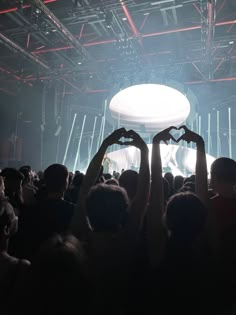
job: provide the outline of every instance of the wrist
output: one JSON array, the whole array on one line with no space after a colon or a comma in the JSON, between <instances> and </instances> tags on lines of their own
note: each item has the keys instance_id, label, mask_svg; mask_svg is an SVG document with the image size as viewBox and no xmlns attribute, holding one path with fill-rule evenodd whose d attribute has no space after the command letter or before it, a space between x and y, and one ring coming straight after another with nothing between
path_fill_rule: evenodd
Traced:
<instances>
[{"instance_id":1,"label":"wrist","mask_svg":"<svg viewBox=\"0 0 236 315\"><path fill-rule=\"evenodd\" d=\"M143 143L143 144L139 146L139 148L141 152L148 153L149 151L148 147L146 143Z\"/></svg>"},{"instance_id":2,"label":"wrist","mask_svg":"<svg viewBox=\"0 0 236 315\"><path fill-rule=\"evenodd\" d=\"M196 141L196 146L199 147L203 147L205 145L204 141L202 137L198 137L200 138Z\"/></svg>"},{"instance_id":3,"label":"wrist","mask_svg":"<svg viewBox=\"0 0 236 315\"><path fill-rule=\"evenodd\" d=\"M161 140L162 139L155 139L154 137L153 142L153 144L160 144Z\"/></svg>"}]
</instances>

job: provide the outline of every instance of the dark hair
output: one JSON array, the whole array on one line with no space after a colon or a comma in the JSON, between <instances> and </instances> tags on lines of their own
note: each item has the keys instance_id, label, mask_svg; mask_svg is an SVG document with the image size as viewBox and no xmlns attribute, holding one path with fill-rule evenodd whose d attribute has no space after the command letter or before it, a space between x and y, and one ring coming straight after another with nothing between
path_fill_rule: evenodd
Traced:
<instances>
[{"instance_id":1,"label":"dark hair","mask_svg":"<svg viewBox=\"0 0 236 315\"><path fill-rule=\"evenodd\" d=\"M72 183L72 185L76 187L80 187L82 183L84 178L84 174L79 172L78 173L77 172L73 178Z\"/></svg>"},{"instance_id":2,"label":"dark hair","mask_svg":"<svg viewBox=\"0 0 236 315\"><path fill-rule=\"evenodd\" d=\"M174 181L174 177L172 173L170 172L166 172L168 173L165 173L164 177L168 182L170 185L173 185Z\"/></svg>"},{"instance_id":3,"label":"dark hair","mask_svg":"<svg viewBox=\"0 0 236 315\"><path fill-rule=\"evenodd\" d=\"M14 181L20 181L24 179L24 175L16 169L14 168L6 168L2 170L1 175L5 180Z\"/></svg>"},{"instance_id":4,"label":"dark hair","mask_svg":"<svg viewBox=\"0 0 236 315\"><path fill-rule=\"evenodd\" d=\"M105 184L110 185L120 186L119 185L118 179L117 181L115 178L110 178L112 179L107 179L105 182Z\"/></svg>"},{"instance_id":5,"label":"dark hair","mask_svg":"<svg viewBox=\"0 0 236 315\"><path fill-rule=\"evenodd\" d=\"M171 197L167 205L166 214L166 223L169 230L175 235L181 236L181 235L185 238L189 238L191 239L196 237L202 232L204 228L207 215L207 211L205 207L199 198L195 194L187 192L189 193L179 193Z\"/></svg>"},{"instance_id":6,"label":"dark hair","mask_svg":"<svg viewBox=\"0 0 236 315\"><path fill-rule=\"evenodd\" d=\"M174 187L176 191L180 191L179 190L183 185L184 181L184 177L180 175L176 175L178 176L175 176L174 181Z\"/></svg>"},{"instance_id":7,"label":"dark hair","mask_svg":"<svg viewBox=\"0 0 236 315\"><path fill-rule=\"evenodd\" d=\"M31 171L29 169L25 168L21 168L20 171L23 175L24 177L23 184L26 184L30 182L30 173Z\"/></svg>"},{"instance_id":8,"label":"dark hair","mask_svg":"<svg viewBox=\"0 0 236 315\"><path fill-rule=\"evenodd\" d=\"M91 189L87 198L86 207L87 205L87 212L90 224L93 229L98 232L102 231L111 230L116 230L124 225L126 221L127 217L127 213L129 201L125 190L117 186L111 185L102 184L98 184Z\"/></svg>"},{"instance_id":9,"label":"dark hair","mask_svg":"<svg viewBox=\"0 0 236 315\"><path fill-rule=\"evenodd\" d=\"M107 180L112 179L112 175L110 173L106 173L104 174L103 175L104 179Z\"/></svg>"},{"instance_id":10,"label":"dark hair","mask_svg":"<svg viewBox=\"0 0 236 315\"><path fill-rule=\"evenodd\" d=\"M211 174L215 176L218 180L229 183L236 184L236 162L232 159L224 157L220 158L219 158L214 161L211 166Z\"/></svg>"},{"instance_id":11,"label":"dark hair","mask_svg":"<svg viewBox=\"0 0 236 315\"><path fill-rule=\"evenodd\" d=\"M51 164L44 172L44 177L48 193L49 192L64 192L67 188L67 187L68 181L67 183L69 173L67 168L63 165L59 164Z\"/></svg>"},{"instance_id":12,"label":"dark hair","mask_svg":"<svg viewBox=\"0 0 236 315\"><path fill-rule=\"evenodd\" d=\"M119 183L120 187L122 187L126 190L130 200L132 200L135 196L137 191L138 181L138 174L136 171L132 170L126 170L120 175L119 179Z\"/></svg>"},{"instance_id":13,"label":"dark hair","mask_svg":"<svg viewBox=\"0 0 236 315\"><path fill-rule=\"evenodd\" d=\"M22 169L26 169L30 172L32 169L30 165L23 165L25 166L21 166L21 168L19 169L20 173Z\"/></svg>"},{"instance_id":14,"label":"dark hair","mask_svg":"<svg viewBox=\"0 0 236 315\"><path fill-rule=\"evenodd\" d=\"M188 182L187 182L183 185L179 191L180 192L191 192L195 193L195 183L190 181Z\"/></svg>"}]
</instances>

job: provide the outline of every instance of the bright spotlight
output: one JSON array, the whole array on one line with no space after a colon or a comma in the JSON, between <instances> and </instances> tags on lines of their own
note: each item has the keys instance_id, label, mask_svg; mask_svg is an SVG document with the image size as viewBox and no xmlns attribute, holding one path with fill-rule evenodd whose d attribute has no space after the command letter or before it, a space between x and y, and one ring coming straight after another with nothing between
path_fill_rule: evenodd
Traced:
<instances>
[{"instance_id":1,"label":"bright spotlight","mask_svg":"<svg viewBox=\"0 0 236 315\"><path fill-rule=\"evenodd\" d=\"M117 93L112 99L109 106L113 119L120 120L120 125L134 128L140 127L140 125L144 126L147 131L155 131L158 129L163 129L173 125L177 126L181 124L186 120L190 113L190 103L187 97L176 89L168 86L156 84L141 84L129 87Z\"/></svg>"}]
</instances>

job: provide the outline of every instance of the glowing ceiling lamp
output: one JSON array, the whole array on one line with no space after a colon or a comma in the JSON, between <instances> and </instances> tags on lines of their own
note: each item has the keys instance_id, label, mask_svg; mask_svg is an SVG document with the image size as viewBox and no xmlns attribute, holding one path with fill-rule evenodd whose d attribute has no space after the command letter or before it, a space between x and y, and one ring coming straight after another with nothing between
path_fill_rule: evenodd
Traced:
<instances>
[{"instance_id":1,"label":"glowing ceiling lamp","mask_svg":"<svg viewBox=\"0 0 236 315\"><path fill-rule=\"evenodd\" d=\"M109 106L112 118L120 123L117 125L139 129L141 125L146 131L155 131L158 129L163 129L173 125L177 126L181 124L186 120L190 113L190 103L187 97L176 89L168 86L156 84L141 84L129 87L119 92L112 98Z\"/></svg>"}]
</instances>

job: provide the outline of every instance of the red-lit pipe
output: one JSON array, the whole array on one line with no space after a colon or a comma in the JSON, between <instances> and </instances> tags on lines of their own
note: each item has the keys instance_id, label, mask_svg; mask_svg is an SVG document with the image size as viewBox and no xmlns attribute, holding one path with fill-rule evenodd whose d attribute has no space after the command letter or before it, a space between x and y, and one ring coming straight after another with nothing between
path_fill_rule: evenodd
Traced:
<instances>
[{"instance_id":1,"label":"red-lit pipe","mask_svg":"<svg viewBox=\"0 0 236 315\"><path fill-rule=\"evenodd\" d=\"M30 33L28 33L27 38L26 48L28 49L29 48L30 38Z\"/></svg>"},{"instance_id":2,"label":"red-lit pipe","mask_svg":"<svg viewBox=\"0 0 236 315\"><path fill-rule=\"evenodd\" d=\"M202 13L199 7L194 3L193 4L194 7L201 16L202 14Z\"/></svg>"},{"instance_id":3,"label":"red-lit pipe","mask_svg":"<svg viewBox=\"0 0 236 315\"><path fill-rule=\"evenodd\" d=\"M58 51L65 50L73 49L75 47L71 46L65 46L63 47L57 47L45 49L43 49L32 51L32 53L36 54L40 54L50 52L54 52Z\"/></svg>"},{"instance_id":4,"label":"red-lit pipe","mask_svg":"<svg viewBox=\"0 0 236 315\"><path fill-rule=\"evenodd\" d=\"M8 94L14 96L16 95L11 91L7 90L8 89L2 88L0 86L0 91L5 92L3 93Z\"/></svg>"},{"instance_id":5,"label":"red-lit pipe","mask_svg":"<svg viewBox=\"0 0 236 315\"><path fill-rule=\"evenodd\" d=\"M141 32L144 27L147 20L149 16L149 15L150 14L146 15L145 16L142 23L140 27L140 30Z\"/></svg>"},{"instance_id":6,"label":"red-lit pipe","mask_svg":"<svg viewBox=\"0 0 236 315\"><path fill-rule=\"evenodd\" d=\"M221 82L232 81L236 81L236 77L227 77L229 78L224 78L214 79L207 81L208 82ZM184 84L189 85L199 84L203 84L206 83L206 81L198 80L200 81L192 81L184 82Z\"/></svg>"},{"instance_id":7,"label":"red-lit pipe","mask_svg":"<svg viewBox=\"0 0 236 315\"><path fill-rule=\"evenodd\" d=\"M222 78L210 80L209 82L217 82L232 81L236 81L236 77L231 77L227 78ZM88 90L83 93L89 94L92 93L105 93L109 92L109 89L98 89L96 90ZM194 81L184 82L184 84L189 85L202 84L207 82L205 81L197 80L199 81Z\"/></svg>"},{"instance_id":8,"label":"red-lit pipe","mask_svg":"<svg viewBox=\"0 0 236 315\"><path fill-rule=\"evenodd\" d=\"M78 91L81 92L81 90L76 86L72 83L66 79L64 78L62 78L65 83L66 83Z\"/></svg>"},{"instance_id":9,"label":"red-lit pipe","mask_svg":"<svg viewBox=\"0 0 236 315\"><path fill-rule=\"evenodd\" d=\"M198 67L196 66L194 62L192 62L192 64L197 71L202 75L202 73Z\"/></svg>"},{"instance_id":10,"label":"red-lit pipe","mask_svg":"<svg viewBox=\"0 0 236 315\"><path fill-rule=\"evenodd\" d=\"M122 7L124 13L127 18L128 21L131 28L133 32L133 33L136 37L139 36L139 32L138 31L130 14L126 6L122 0L120 0L120 3Z\"/></svg>"},{"instance_id":11,"label":"red-lit pipe","mask_svg":"<svg viewBox=\"0 0 236 315\"><path fill-rule=\"evenodd\" d=\"M157 32L150 33L141 35L143 38L157 36L168 34L182 32L194 30L201 29L201 28L200 24L199 26L195 26L182 28L169 30Z\"/></svg>"},{"instance_id":12,"label":"red-lit pipe","mask_svg":"<svg viewBox=\"0 0 236 315\"><path fill-rule=\"evenodd\" d=\"M236 81L236 77L228 77L230 78L225 78L213 79L208 81L206 82L220 82L231 81ZM184 84L189 85L202 84L207 83L205 82L207 81L205 81L199 80L198 81L194 81L184 82ZM87 93L104 93L109 91L109 89L102 89L100 90L89 90L85 92Z\"/></svg>"},{"instance_id":13,"label":"red-lit pipe","mask_svg":"<svg viewBox=\"0 0 236 315\"><path fill-rule=\"evenodd\" d=\"M217 72L220 67L223 63L224 62L224 58L222 58L218 65L216 67L213 73L214 75L215 73L216 72Z\"/></svg>"},{"instance_id":14,"label":"red-lit pipe","mask_svg":"<svg viewBox=\"0 0 236 315\"><path fill-rule=\"evenodd\" d=\"M114 39L109 39L111 40L107 40L92 42L84 43L83 46L86 47L98 45L111 43L115 43L117 41Z\"/></svg>"},{"instance_id":15,"label":"red-lit pipe","mask_svg":"<svg viewBox=\"0 0 236 315\"><path fill-rule=\"evenodd\" d=\"M227 31L228 34L232 29L234 25L235 24L231 24Z\"/></svg>"},{"instance_id":16,"label":"red-lit pipe","mask_svg":"<svg viewBox=\"0 0 236 315\"><path fill-rule=\"evenodd\" d=\"M84 24L82 24L79 36L79 41L81 39L83 32L84 28Z\"/></svg>"},{"instance_id":17,"label":"red-lit pipe","mask_svg":"<svg viewBox=\"0 0 236 315\"><path fill-rule=\"evenodd\" d=\"M234 20L229 21L219 22L215 23L216 26L221 26L233 24L236 24L236 19Z\"/></svg>"},{"instance_id":18,"label":"red-lit pipe","mask_svg":"<svg viewBox=\"0 0 236 315\"><path fill-rule=\"evenodd\" d=\"M122 0L120 0L121 5L124 13L127 18L129 24L134 35L134 37L138 37L139 35L139 33L135 24L128 9ZM144 49L143 44L141 39L139 39L138 42L141 48L143 53L144 53ZM150 65L150 61L148 58L147 60Z\"/></svg>"},{"instance_id":19,"label":"red-lit pipe","mask_svg":"<svg viewBox=\"0 0 236 315\"><path fill-rule=\"evenodd\" d=\"M18 81L22 79L18 76L12 73L4 68L0 67L0 71L7 74L7 75L11 76L17 80L18 80Z\"/></svg>"},{"instance_id":20,"label":"red-lit pipe","mask_svg":"<svg viewBox=\"0 0 236 315\"><path fill-rule=\"evenodd\" d=\"M14 8L4 9L6 10L0 10L0 14L4 14L14 12L18 10L20 8L16 7L12 7ZM58 1L56 0L44 0L45 5L46 4ZM31 7L31 5L23 5L22 8L25 9Z\"/></svg>"},{"instance_id":21,"label":"red-lit pipe","mask_svg":"<svg viewBox=\"0 0 236 315\"><path fill-rule=\"evenodd\" d=\"M217 82L232 81L236 81L236 77L230 77L226 78L222 78L210 80L210 82Z\"/></svg>"},{"instance_id":22,"label":"red-lit pipe","mask_svg":"<svg viewBox=\"0 0 236 315\"><path fill-rule=\"evenodd\" d=\"M210 57L211 50L211 46L213 34L213 27L214 27L213 23L214 17L213 18L214 13L213 10L214 12L213 4L210 2L209 1L207 5L208 11L208 31L207 35L206 48L207 56Z\"/></svg>"},{"instance_id":23,"label":"red-lit pipe","mask_svg":"<svg viewBox=\"0 0 236 315\"><path fill-rule=\"evenodd\" d=\"M91 93L104 93L110 91L107 89L99 89L95 90L89 90L85 91L86 94Z\"/></svg>"},{"instance_id":24,"label":"red-lit pipe","mask_svg":"<svg viewBox=\"0 0 236 315\"><path fill-rule=\"evenodd\" d=\"M61 47L57 47L45 49L41 49L33 51L31 52L35 54L39 54L43 53L59 51L72 49L75 47L71 46L65 46ZM116 40L114 39L110 40L108 40L95 42L87 43L83 44L84 47L86 47L98 45L112 43L116 42Z\"/></svg>"},{"instance_id":25,"label":"red-lit pipe","mask_svg":"<svg viewBox=\"0 0 236 315\"><path fill-rule=\"evenodd\" d=\"M148 37L159 36L173 33L189 31L194 30L201 29L201 28L200 24L199 26L194 26L176 29L169 30L151 33L145 34L140 34L140 37L144 38ZM70 46L64 46L62 47L50 48L46 49L33 51L33 53L37 54L49 52L64 50L71 49L74 47ZM99 41L84 43L83 46L86 47L98 45L113 43L117 42L116 41L115 39L110 39L108 40ZM222 26L225 25L236 24L236 20L232 20L232 21L219 22L214 25L218 26ZM134 37L130 36L129 39L133 39ZM76 35L75 37L78 36L80 35Z\"/></svg>"},{"instance_id":26,"label":"red-lit pipe","mask_svg":"<svg viewBox=\"0 0 236 315\"><path fill-rule=\"evenodd\" d=\"M216 15L220 15L219 14L225 5L226 1L227 0L224 0L220 7L219 8L216 13Z\"/></svg>"}]
</instances>

